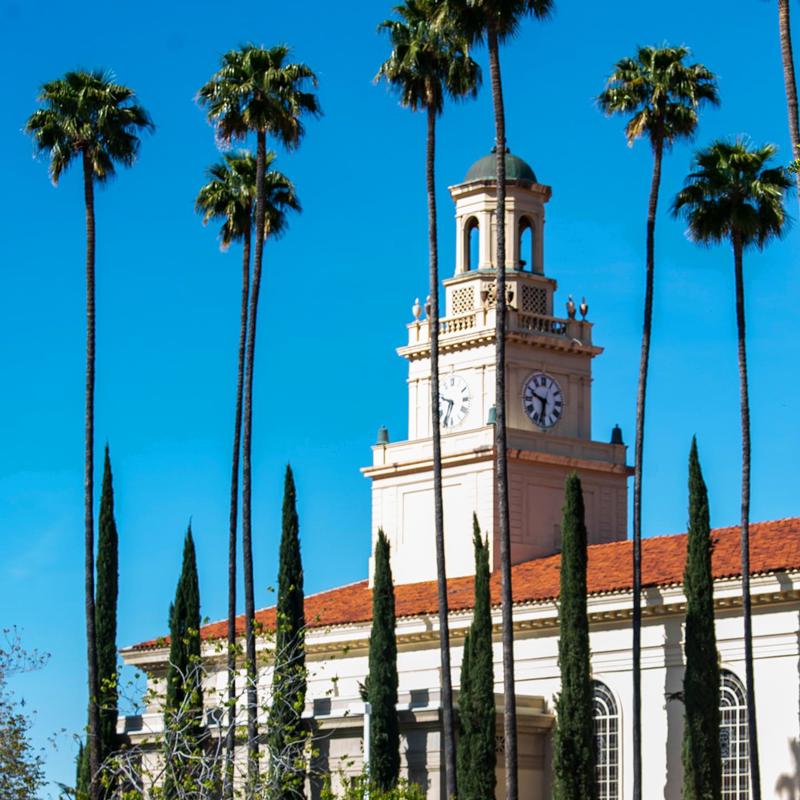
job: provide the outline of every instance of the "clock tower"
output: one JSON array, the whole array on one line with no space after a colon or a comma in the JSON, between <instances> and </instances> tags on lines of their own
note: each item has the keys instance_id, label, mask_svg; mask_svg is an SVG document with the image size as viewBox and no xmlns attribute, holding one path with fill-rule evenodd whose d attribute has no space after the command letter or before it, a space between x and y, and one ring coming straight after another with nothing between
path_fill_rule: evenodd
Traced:
<instances>
[{"instance_id":1,"label":"clock tower","mask_svg":"<svg viewBox=\"0 0 800 800\"><path fill-rule=\"evenodd\" d=\"M559 552L564 480L575 469L583 481L589 544L625 539L627 524L627 478L630 473L619 428L612 432L610 443L591 439L591 365L602 349L594 344L584 302L578 310L570 298L565 319L555 315L553 305L557 282L544 274L544 221L551 188L539 183L530 165L507 151L506 164L507 185L505 227L507 248L506 407L512 564ZM496 241L497 236L495 157L492 153L473 164L462 183L449 188L456 207L456 262L454 275L445 280L445 313L440 319L440 408L446 565L448 577L473 574L472 513L476 512L482 531L488 532L493 570L500 566L494 460ZM397 350L408 362L408 440L396 442L380 441L373 448L373 464L362 471L372 482L372 541L381 527L391 541L394 582L401 584L436 579L430 412L431 373L429 321L417 301L408 328L408 343Z\"/></svg>"}]
</instances>

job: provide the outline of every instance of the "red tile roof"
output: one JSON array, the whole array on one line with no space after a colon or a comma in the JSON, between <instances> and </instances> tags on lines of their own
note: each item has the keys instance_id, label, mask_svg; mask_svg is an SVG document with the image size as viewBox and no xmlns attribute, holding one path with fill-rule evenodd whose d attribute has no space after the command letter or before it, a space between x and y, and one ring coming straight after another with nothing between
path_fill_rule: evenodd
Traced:
<instances>
[{"instance_id":1,"label":"red tile roof","mask_svg":"<svg viewBox=\"0 0 800 800\"><path fill-rule=\"evenodd\" d=\"M750 560L752 574L800 569L800 517L751 524ZM305 605L306 620L311 628L371 621L371 592L366 580L306 597ZM621 541L589 547L587 584L589 595L629 590L632 586L631 541ZM673 585L682 583L686 551L686 534L645 538L642 553L644 587ZM555 555L517 564L511 569L514 603L544 601L557 598L559 590L560 555ZM713 547L712 568L715 579L740 576L740 544L738 526L712 530ZM395 589L397 618L438 613L436 581L399 585ZM448 580L448 598L450 611L471 610L473 602L473 578L468 576ZM228 622L224 620L204 626L201 632L204 639L225 638ZM257 622L268 630L275 625L275 608L271 607L256 612ZM492 603L496 605L500 603L500 574L496 571L491 578ZM163 639L136 644L133 649L146 649L164 643ZM237 633L244 633L244 616L237 617Z\"/></svg>"}]
</instances>

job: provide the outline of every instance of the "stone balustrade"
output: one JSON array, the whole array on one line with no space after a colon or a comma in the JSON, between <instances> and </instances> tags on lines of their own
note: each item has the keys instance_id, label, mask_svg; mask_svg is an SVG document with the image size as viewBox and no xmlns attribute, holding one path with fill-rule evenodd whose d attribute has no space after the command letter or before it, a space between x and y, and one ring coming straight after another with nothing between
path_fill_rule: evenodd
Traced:
<instances>
[{"instance_id":1,"label":"stone balustrade","mask_svg":"<svg viewBox=\"0 0 800 800\"><path fill-rule=\"evenodd\" d=\"M585 320L559 318L540 314L524 313L512 307L507 307L507 332L527 333L539 336L556 337L561 339L576 340L579 345L591 345L591 323ZM496 328L496 306L490 305L470 312L441 318L439 322L440 342L445 343L451 338ZM429 320L423 319L408 324L410 346L429 343Z\"/></svg>"}]
</instances>

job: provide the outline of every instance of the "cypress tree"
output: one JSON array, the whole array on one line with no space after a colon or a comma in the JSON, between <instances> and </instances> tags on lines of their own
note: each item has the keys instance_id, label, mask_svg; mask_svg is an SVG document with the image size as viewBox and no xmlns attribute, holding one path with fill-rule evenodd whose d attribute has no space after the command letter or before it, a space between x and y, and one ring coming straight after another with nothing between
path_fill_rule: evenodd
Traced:
<instances>
[{"instance_id":1,"label":"cypress tree","mask_svg":"<svg viewBox=\"0 0 800 800\"><path fill-rule=\"evenodd\" d=\"M269 717L270 782L275 800L295 800L303 795L305 772L303 757L305 739L301 718L305 703L306 683L304 640L305 631L303 573L299 536L299 524L296 506L296 489L291 468L287 464L282 513L282 531L279 555L276 638L271 707Z\"/></svg>"},{"instance_id":2,"label":"cypress tree","mask_svg":"<svg viewBox=\"0 0 800 800\"><path fill-rule=\"evenodd\" d=\"M472 625L465 635L460 675L460 689L458 699L459 736L457 742L457 782L460 800L472 800L475 796L473 761L473 745L474 741L473 728L474 713L473 708L473 683L471 665L471 655L472 649L470 640L472 631Z\"/></svg>"},{"instance_id":3,"label":"cypress tree","mask_svg":"<svg viewBox=\"0 0 800 800\"><path fill-rule=\"evenodd\" d=\"M399 775L400 762L399 743L399 723L396 705L398 696L397 649L395 633L395 602L390 560L390 544L383 531L379 529L374 556L374 575L372 601L373 618L369 644L367 699L371 706L370 751L369 776L372 783L384 791L396 786Z\"/></svg>"},{"instance_id":4,"label":"cypress tree","mask_svg":"<svg viewBox=\"0 0 800 800\"><path fill-rule=\"evenodd\" d=\"M496 780L496 727L495 712L489 555L488 541L482 541L477 516L473 514L473 538L475 557L474 607L473 620L465 640L459 701L460 733L458 760L459 769L458 774L459 796L462 800L485 800L494 796Z\"/></svg>"},{"instance_id":5,"label":"cypress tree","mask_svg":"<svg viewBox=\"0 0 800 800\"><path fill-rule=\"evenodd\" d=\"M118 712L117 661L116 635L117 629L118 575L118 537L114 515L113 479L108 445L106 445L99 518L98 543L96 562L96 593L95 606L98 673L100 692L100 719L99 754L101 762L114 751L116 742L116 728Z\"/></svg>"},{"instance_id":6,"label":"cypress tree","mask_svg":"<svg viewBox=\"0 0 800 800\"><path fill-rule=\"evenodd\" d=\"M118 580L118 537L114 515L113 479L108 445L106 445L100 507L98 541L96 561L95 605L95 629L96 633L98 677L100 694L98 750L100 764L115 750L118 696L116 631L117 626ZM88 751L81 742L77 759L76 792L77 800L88 800L90 779Z\"/></svg>"},{"instance_id":7,"label":"cypress tree","mask_svg":"<svg viewBox=\"0 0 800 800\"><path fill-rule=\"evenodd\" d=\"M560 585L560 613L559 664L561 675L561 691L556 700L557 724L555 732L553 758L555 779L554 800L586 800L596 797L594 769L592 695L590 664L589 631L587 611L587 537L583 497L580 479L572 472L566 480L563 516Z\"/></svg>"},{"instance_id":8,"label":"cypress tree","mask_svg":"<svg viewBox=\"0 0 800 800\"><path fill-rule=\"evenodd\" d=\"M695 439L693 437L689 459L689 518L684 586L687 602L685 633L685 655L686 663L683 686L685 710L683 741L683 761L684 771L683 800L721 800L721 770L719 694L720 680L714 621L710 523L707 489L703 478Z\"/></svg>"},{"instance_id":9,"label":"cypress tree","mask_svg":"<svg viewBox=\"0 0 800 800\"><path fill-rule=\"evenodd\" d=\"M90 785L88 752L82 741L79 744L79 750L76 759L76 779L75 800L89 800Z\"/></svg>"},{"instance_id":10,"label":"cypress tree","mask_svg":"<svg viewBox=\"0 0 800 800\"><path fill-rule=\"evenodd\" d=\"M200 601L195 549L190 524L184 542L182 569L169 615L170 641L169 661L166 683L165 724L165 743L168 755L165 779L164 796L168 800L176 796L176 786L192 785L192 767L199 753L203 706L200 653Z\"/></svg>"}]
</instances>

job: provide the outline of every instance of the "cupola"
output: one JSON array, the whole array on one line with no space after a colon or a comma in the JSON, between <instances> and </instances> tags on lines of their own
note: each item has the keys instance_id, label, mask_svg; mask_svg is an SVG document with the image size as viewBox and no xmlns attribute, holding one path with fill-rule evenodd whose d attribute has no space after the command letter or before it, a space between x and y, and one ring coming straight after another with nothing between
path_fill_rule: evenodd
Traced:
<instances>
[{"instance_id":1,"label":"cupola","mask_svg":"<svg viewBox=\"0 0 800 800\"><path fill-rule=\"evenodd\" d=\"M494 150L470 166L463 183L449 187L456 206L456 221L457 235L455 275L477 270L494 270L496 266L496 151ZM545 213L544 206L551 196L551 187L539 183L530 165L507 149L505 157L506 167L506 270L525 271L540 275L544 274L543 234Z\"/></svg>"}]
</instances>

